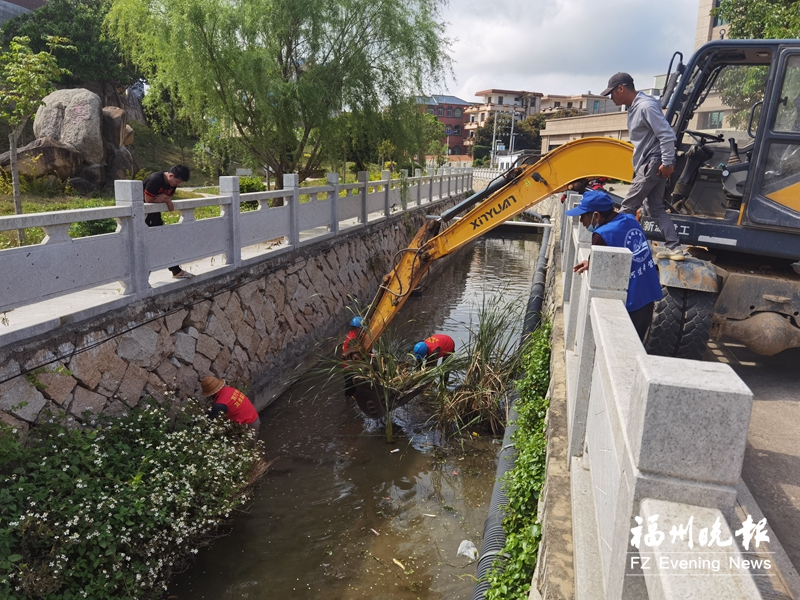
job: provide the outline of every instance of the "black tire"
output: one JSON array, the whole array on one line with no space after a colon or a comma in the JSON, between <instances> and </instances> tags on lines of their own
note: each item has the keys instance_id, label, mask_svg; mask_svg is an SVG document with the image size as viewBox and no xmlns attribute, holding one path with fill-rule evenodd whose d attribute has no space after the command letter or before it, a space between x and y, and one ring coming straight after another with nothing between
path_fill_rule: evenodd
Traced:
<instances>
[{"instance_id":1,"label":"black tire","mask_svg":"<svg viewBox=\"0 0 800 600\"><path fill-rule=\"evenodd\" d=\"M699 360L705 352L710 335L715 297L710 293L671 287L662 287L664 297L655 304L653 319L644 344L648 354Z\"/></svg>"}]
</instances>

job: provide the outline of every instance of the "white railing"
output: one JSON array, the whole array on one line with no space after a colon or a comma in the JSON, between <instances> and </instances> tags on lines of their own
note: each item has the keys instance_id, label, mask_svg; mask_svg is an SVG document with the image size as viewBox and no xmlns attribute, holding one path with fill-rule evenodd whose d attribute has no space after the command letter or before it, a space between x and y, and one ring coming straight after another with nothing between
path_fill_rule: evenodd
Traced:
<instances>
[{"instance_id":1,"label":"white railing","mask_svg":"<svg viewBox=\"0 0 800 600\"><path fill-rule=\"evenodd\" d=\"M222 255L224 259L213 268L213 275L264 259L264 255L288 252L302 245L337 236L342 231L384 219L393 214L463 193L473 187L470 168L442 168L437 173L423 176L419 169L409 178L404 171L400 179L391 179L389 171L383 171L381 181L367 181L367 172L361 172L357 183L339 184L338 174L328 174L325 186L299 188L297 174L285 176L283 190L240 194L238 177L220 177L220 196L173 201L180 218L178 224L147 228L144 215L165 210L165 204L144 204L142 181L120 180L115 182L116 206L0 217L0 232L40 226L46 233L41 244L0 250L0 312L96 287L119 282L123 292L132 300L153 293L149 274L160 269ZM118 229L113 233L73 239L68 234L71 224L102 219L116 219ZM195 219L195 209L218 205L221 217ZM247 201L257 201L257 210L241 212L240 204Z\"/></svg>"},{"instance_id":2,"label":"white railing","mask_svg":"<svg viewBox=\"0 0 800 600\"><path fill-rule=\"evenodd\" d=\"M626 248L591 247L591 234L574 219L562 216L564 327L567 381L568 454L572 490L576 599L716 598L751 599L761 598L747 569L725 578L699 568L679 581L661 559L671 551L682 551L681 559L709 560L712 548L701 547L697 537L703 527L709 531L718 517L723 541L730 539L733 519L752 406L752 393L727 364L683 360L647 355L626 310L625 301L632 255ZM633 530L640 524L644 535L661 510L661 520L656 526L667 536L663 546L650 546L641 539L638 549L631 545ZM683 526L693 515L695 553L684 540L677 546L670 545L670 525ZM744 559L736 543L718 550L728 567L731 558ZM589 273L574 275L572 265L589 258ZM575 206L581 196L570 193L564 208ZM692 594L684 596L686 580L691 582Z\"/></svg>"}]
</instances>

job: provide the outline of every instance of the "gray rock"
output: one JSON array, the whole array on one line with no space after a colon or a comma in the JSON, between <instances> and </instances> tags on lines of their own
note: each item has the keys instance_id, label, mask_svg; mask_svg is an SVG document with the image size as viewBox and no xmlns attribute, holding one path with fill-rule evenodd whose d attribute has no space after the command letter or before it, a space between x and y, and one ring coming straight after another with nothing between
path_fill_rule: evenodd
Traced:
<instances>
[{"instance_id":1,"label":"gray rock","mask_svg":"<svg viewBox=\"0 0 800 600\"><path fill-rule=\"evenodd\" d=\"M117 401L113 401L103 412L104 415L112 417L118 418L128 415L129 409L123 402Z\"/></svg>"},{"instance_id":2,"label":"gray rock","mask_svg":"<svg viewBox=\"0 0 800 600\"><path fill-rule=\"evenodd\" d=\"M104 162L104 155L102 131L102 104L99 96L83 88L58 90L43 98L44 105L39 107L34 124L34 133L37 138L48 137L70 144L80 152L89 165Z\"/></svg>"},{"instance_id":3,"label":"gray rock","mask_svg":"<svg viewBox=\"0 0 800 600\"><path fill-rule=\"evenodd\" d=\"M30 423L34 422L40 411L48 403L43 395L32 385L28 381L24 376L18 376L0 385L0 410L4 410L9 412L19 419L26 421Z\"/></svg>"},{"instance_id":4,"label":"gray rock","mask_svg":"<svg viewBox=\"0 0 800 600\"><path fill-rule=\"evenodd\" d=\"M175 334L174 351L174 356L179 359L188 364L192 364L194 361L196 342L195 338L185 333L179 332Z\"/></svg>"},{"instance_id":5,"label":"gray rock","mask_svg":"<svg viewBox=\"0 0 800 600\"><path fill-rule=\"evenodd\" d=\"M80 171L79 176L93 185L97 187L101 187L105 185L106 181L105 164L99 163L86 166Z\"/></svg>"},{"instance_id":6,"label":"gray rock","mask_svg":"<svg viewBox=\"0 0 800 600\"><path fill-rule=\"evenodd\" d=\"M100 414L107 403L106 398L98 394L85 389L85 388L78 386L75 390L73 402L70 406L70 411L74 416L80 420L84 420L84 412L89 411L96 414Z\"/></svg>"},{"instance_id":7,"label":"gray rock","mask_svg":"<svg viewBox=\"0 0 800 600\"><path fill-rule=\"evenodd\" d=\"M120 179L132 179L135 174L139 171L139 167L135 159L129 150L124 146L117 149L112 157L109 158L107 172L106 171L107 179L112 181Z\"/></svg>"},{"instance_id":8,"label":"gray rock","mask_svg":"<svg viewBox=\"0 0 800 600\"><path fill-rule=\"evenodd\" d=\"M127 116L125 111L121 108L113 106L107 106L102 109L102 121L103 139L113 145L115 149L123 145L127 126Z\"/></svg>"},{"instance_id":9,"label":"gray rock","mask_svg":"<svg viewBox=\"0 0 800 600\"><path fill-rule=\"evenodd\" d=\"M134 129L129 125L125 126L124 136L122 144L124 146L128 146L134 144Z\"/></svg>"},{"instance_id":10,"label":"gray rock","mask_svg":"<svg viewBox=\"0 0 800 600\"><path fill-rule=\"evenodd\" d=\"M128 406L133 407L137 405L141 397L149 378L149 372L132 363L128 367L116 393L117 396L127 403Z\"/></svg>"},{"instance_id":11,"label":"gray rock","mask_svg":"<svg viewBox=\"0 0 800 600\"><path fill-rule=\"evenodd\" d=\"M63 404L70 396L77 382L73 377L55 372L49 371L35 375L41 386L41 390L46 397L52 400L59 405Z\"/></svg>"},{"instance_id":12,"label":"gray rock","mask_svg":"<svg viewBox=\"0 0 800 600\"><path fill-rule=\"evenodd\" d=\"M71 177L68 182L71 187L80 195L88 195L96 189L96 186L92 183L81 177Z\"/></svg>"},{"instance_id":13,"label":"gray rock","mask_svg":"<svg viewBox=\"0 0 800 600\"><path fill-rule=\"evenodd\" d=\"M31 177L40 177L48 175L54 175L64 181L78 172L83 162L83 155L76 149L70 145L48 137L44 137L18 149L18 165L20 174ZM6 167L10 166L10 152L0 153L0 166Z\"/></svg>"},{"instance_id":14,"label":"gray rock","mask_svg":"<svg viewBox=\"0 0 800 600\"><path fill-rule=\"evenodd\" d=\"M118 357L140 363L148 364L152 356L156 350L156 345L159 337L157 333L147 327L138 327L120 337L120 341L117 350Z\"/></svg>"}]
</instances>

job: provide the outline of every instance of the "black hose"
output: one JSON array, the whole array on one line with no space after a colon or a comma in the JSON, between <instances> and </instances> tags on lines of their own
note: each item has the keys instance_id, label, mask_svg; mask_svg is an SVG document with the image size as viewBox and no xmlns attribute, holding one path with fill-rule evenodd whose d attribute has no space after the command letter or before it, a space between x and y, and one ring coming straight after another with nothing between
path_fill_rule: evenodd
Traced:
<instances>
[{"instance_id":1,"label":"black hose","mask_svg":"<svg viewBox=\"0 0 800 600\"><path fill-rule=\"evenodd\" d=\"M508 425L505 430L502 447L499 453L495 482L489 506L489 513L484 525L482 546L476 569L477 582L473 591L472 600L483 600L490 586L485 576L493 564L500 571L504 570L507 557L501 553L506 541L506 535L503 528L504 512L508 499L503 488L502 477L513 468L516 458L516 450L512 441L512 437L517 428L516 424L517 414L513 406L518 396L515 391L509 394L508 401L510 408ZM541 324L541 313L545 289L547 270L547 259L551 228L547 227L544 231L530 295L527 306L522 333L522 342ZM549 217L540 215L531 211L525 211L529 215L546 224L550 223Z\"/></svg>"}]
</instances>

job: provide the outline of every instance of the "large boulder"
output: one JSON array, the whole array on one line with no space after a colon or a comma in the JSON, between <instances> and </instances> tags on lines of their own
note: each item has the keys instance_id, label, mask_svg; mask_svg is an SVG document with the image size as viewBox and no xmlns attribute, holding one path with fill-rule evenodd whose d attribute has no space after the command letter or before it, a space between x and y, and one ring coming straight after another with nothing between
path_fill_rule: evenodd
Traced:
<instances>
[{"instance_id":1,"label":"large boulder","mask_svg":"<svg viewBox=\"0 0 800 600\"><path fill-rule=\"evenodd\" d=\"M127 118L125 110L121 108L113 106L107 106L102 109L103 119L103 138L114 146L115 149L123 145L125 137L127 124Z\"/></svg>"},{"instance_id":2,"label":"large boulder","mask_svg":"<svg viewBox=\"0 0 800 600\"><path fill-rule=\"evenodd\" d=\"M126 146L132 145L134 142L134 130L130 125L126 125L124 134L123 145Z\"/></svg>"},{"instance_id":3,"label":"large boulder","mask_svg":"<svg viewBox=\"0 0 800 600\"><path fill-rule=\"evenodd\" d=\"M127 147L122 146L115 151L113 159L109 160L107 174L108 181L113 181L119 179L132 179L135 174L139 169L135 159Z\"/></svg>"},{"instance_id":4,"label":"large boulder","mask_svg":"<svg viewBox=\"0 0 800 600\"><path fill-rule=\"evenodd\" d=\"M18 160L20 174L32 177L39 177L52 174L63 180L70 178L80 170L83 162L83 155L70 145L47 137L43 137L17 150ZM10 164L10 152L6 152L0 155L0 166L8 169Z\"/></svg>"},{"instance_id":5,"label":"large boulder","mask_svg":"<svg viewBox=\"0 0 800 600\"><path fill-rule=\"evenodd\" d=\"M102 126L103 115L100 96L83 88L58 90L46 96L43 100L44 104L38 108L34 124L34 133L37 138L48 137L71 145L81 153L86 163L93 164L104 162Z\"/></svg>"}]
</instances>

